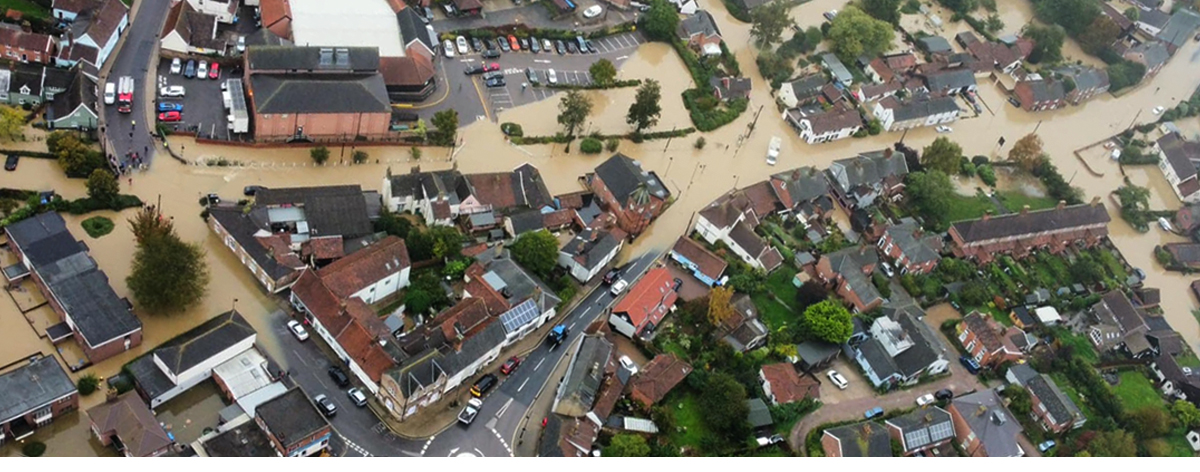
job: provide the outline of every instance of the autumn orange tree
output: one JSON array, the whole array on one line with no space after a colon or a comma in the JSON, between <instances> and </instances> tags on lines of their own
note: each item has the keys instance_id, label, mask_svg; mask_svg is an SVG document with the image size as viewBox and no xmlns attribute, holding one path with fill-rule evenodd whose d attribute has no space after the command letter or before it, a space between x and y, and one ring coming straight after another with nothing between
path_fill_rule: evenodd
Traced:
<instances>
[{"instance_id":1,"label":"autumn orange tree","mask_svg":"<svg viewBox=\"0 0 1200 472\"><path fill-rule=\"evenodd\" d=\"M1043 158L1043 142L1037 134L1030 133L1016 142L1008 155L1008 159L1024 170L1028 172L1033 170Z\"/></svg>"},{"instance_id":2,"label":"autumn orange tree","mask_svg":"<svg viewBox=\"0 0 1200 472\"><path fill-rule=\"evenodd\" d=\"M731 299L733 295L733 290L722 286L711 290L709 296L709 300L708 319L713 326L720 327L733 313Z\"/></svg>"}]
</instances>

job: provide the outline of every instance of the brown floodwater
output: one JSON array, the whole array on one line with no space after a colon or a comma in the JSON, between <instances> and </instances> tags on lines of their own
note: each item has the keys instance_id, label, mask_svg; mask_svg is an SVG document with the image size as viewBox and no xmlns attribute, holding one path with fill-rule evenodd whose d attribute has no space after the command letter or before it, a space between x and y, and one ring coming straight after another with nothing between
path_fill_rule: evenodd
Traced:
<instances>
[{"instance_id":1,"label":"brown floodwater","mask_svg":"<svg viewBox=\"0 0 1200 472\"><path fill-rule=\"evenodd\" d=\"M86 408L81 406L79 411L71 412L56 418L47 426L39 429L30 437L23 441L9 442L0 447L0 456L11 457L21 456L21 449L26 441L39 441L45 443L47 447L44 457L117 457L118 453L114 448L103 446L92 432L89 419L86 413ZM93 397L102 396L94 393Z\"/></svg>"},{"instance_id":2,"label":"brown floodwater","mask_svg":"<svg viewBox=\"0 0 1200 472\"><path fill-rule=\"evenodd\" d=\"M206 428L214 428L218 427L219 412L227 406L214 380L206 380L158 407L156 412L158 421L162 424L165 429L173 434L177 443L182 444L189 444L200 438Z\"/></svg>"}]
</instances>

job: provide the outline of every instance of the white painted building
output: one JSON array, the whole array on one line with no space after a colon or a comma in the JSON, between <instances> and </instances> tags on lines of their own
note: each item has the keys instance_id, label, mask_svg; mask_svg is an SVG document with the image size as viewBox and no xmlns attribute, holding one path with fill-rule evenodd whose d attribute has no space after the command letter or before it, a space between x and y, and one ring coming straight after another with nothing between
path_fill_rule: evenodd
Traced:
<instances>
[{"instance_id":1,"label":"white painted building","mask_svg":"<svg viewBox=\"0 0 1200 472\"><path fill-rule=\"evenodd\" d=\"M130 369L137 384L150 400L149 406L153 409L211 377L215 368L253 348L256 338L256 332L241 315L235 312L228 312L212 319L157 348L146 358L131 364ZM161 381L164 376L167 382Z\"/></svg>"},{"instance_id":2,"label":"white painted building","mask_svg":"<svg viewBox=\"0 0 1200 472\"><path fill-rule=\"evenodd\" d=\"M197 11L215 16L220 23L231 24L237 16L238 0L187 0L190 6Z\"/></svg>"}]
</instances>

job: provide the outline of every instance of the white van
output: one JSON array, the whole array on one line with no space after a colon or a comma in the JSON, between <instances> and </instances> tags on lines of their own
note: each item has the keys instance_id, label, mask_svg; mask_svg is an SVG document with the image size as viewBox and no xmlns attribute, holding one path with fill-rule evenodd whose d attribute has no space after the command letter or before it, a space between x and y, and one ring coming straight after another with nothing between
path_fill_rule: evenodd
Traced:
<instances>
[{"instance_id":1,"label":"white van","mask_svg":"<svg viewBox=\"0 0 1200 472\"><path fill-rule=\"evenodd\" d=\"M114 83L109 82L105 84L104 99L104 103L107 105L111 105L115 103L116 95L116 87Z\"/></svg>"}]
</instances>

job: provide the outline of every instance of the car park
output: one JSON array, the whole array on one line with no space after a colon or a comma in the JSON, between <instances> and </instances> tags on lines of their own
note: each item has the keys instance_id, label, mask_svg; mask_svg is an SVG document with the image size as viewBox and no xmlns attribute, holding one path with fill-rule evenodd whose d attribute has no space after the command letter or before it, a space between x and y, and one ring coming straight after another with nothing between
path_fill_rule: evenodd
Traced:
<instances>
[{"instance_id":1,"label":"car park","mask_svg":"<svg viewBox=\"0 0 1200 472\"><path fill-rule=\"evenodd\" d=\"M618 279L617 281L613 283L610 289L610 293L615 297L620 295L627 287L628 283L622 279Z\"/></svg>"},{"instance_id":2,"label":"car park","mask_svg":"<svg viewBox=\"0 0 1200 472\"><path fill-rule=\"evenodd\" d=\"M848 383L844 377L839 373L835 370L829 370L826 375L834 385L843 390L848 387Z\"/></svg>"},{"instance_id":3,"label":"car park","mask_svg":"<svg viewBox=\"0 0 1200 472\"><path fill-rule=\"evenodd\" d=\"M198 64L196 71L196 78L201 79L206 79L208 75L208 62L205 60L201 60Z\"/></svg>"},{"instance_id":4,"label":"car park","mask_svg":"<svg viewBox=\"0 0 1200 472\"><path fill-rule=\"evenodd\" d=\"M590 53L596 53L597 51L592 40L586 40L585 42L587 50Z\"/></svg>"},{"instance_id":5,"label":"car park","mask_svg":"<svg viewBox=\"0 0 1200 472\"><path fill-rule=\"evenodd\" d=\"M179 103L165 102L159 102L156 109L160 112L167 112L172 111L183 112L183 105Z\"/></svg>"},{"instance_id":6,"label":"car park","mask_svg":"<svg viewBox=\"0 0 1200 472\"><path fill-rule=\"evenodd\" d=\"M505 375L509 375L520 365L521 361L519 358L514 356L508 359L500 368L500 372Z\"/></svg>"},{"instance_id":7,"label":"car park","mask_svg":"<svg viewBox=\"0 0 1200 472\"><path fill-rule=\"evenodd\" d=\"M175 85L173 86L165 86L160 88L160 96L165 97L185 97L185 89L183 86Z\"/></svg>"},{"instance_id":8,"label":"car park","mask_svg":"<svg viewBox=\"0 0 1200 472\"><path fill-rule=\"evenodd\" d=\"M933 394L926 394L917 398L916 402L918 406L923 406L931 404L935 402L935 398Z\"/></svg>"},{"instance_id":9,"label":"car park","mask_svg":"<svg viewBox=\"0 0 1200 472\"><path fill-rule=\"evenodd\" d=\"M567 51L571 54L577 54L580 52L577 45L574 41L566 41Z\"/></svg>"},{"instance_id":10,"label":"car park","mask_svg":"<svg viewBox=\"0 0 1200 472\"><path fill-rule=\"evenodd\" d=\"M158 120L164 122L176 122L181 121L182 117L180 112L176 111L171 111L169 112L159 113Z\"/></svg>"},{"instance_id":11,"label":"car park","mask_svg":"<svg viewBox=\"0 0 1200 472\"><path fill-rule=\"evenodd\" d=\"M19 155L15 154L8 154L6 158L5 169L7 171L14 171L17 169L19 161Z\"/></svg>"},{"instance_id":12,"label":"car park","mask_svg":"<svg viewBox=\"0 0 1200 472\"><path fill-rule=\"evenodd\" d=\"M965 355L962 355L959 360L962 365L972 374L978 374L981 368L980 364L976 360Z\"/></svg>"},{"instance_id":13,"label":"car park","mask_svg":"<svg viewBox=\"0 0 1200 472\"><path fill-rule=\"evenodd\" d=\"M356 388L351 388L346 392L349 399L358 407L365 407L367 403L367 397L360 389Z\"/></svg>"},{"instance_id":14,"label":"car park","mask_svg":"<svg viewBox=\"0 0 1200 472\"><path fill-rule=\"evenodd\" d=\"M293 335L297 340L302 342L307 340L309 336L306 330L299 321L295 320L289 320L286 325L288 329Z\"/></svg>"},{"instance_id":15,"label":"car park","mask_svg":"<svg viewBox=\"0 0 1200 472\"><path fill-rule=\"evenodd\" d=\"M513 35L509 35L507 38L509 42L510 46L513 51L520 51L521 48L518 39Z\"/></svg>"},{"instance_id":16,"label":"car park","mask_svg":"<svg viewBox=\"0 0 1200 472\"><path fill-rule=\"evenodd\" d=\"M498 378L493 374L489 373L481 377L471 388L470 393L475 397L482 397L498 383Z\"/></svg>"},{"instance_id":17,"label":"car park","mask_svg":"<svg viewBox=\"0 0 1200 472\"><path fill-rule=\"evenodd\" d=\"M531 50L529 42L530 41L526 38L519 38L519 40L520 48L524 50Z\"/></svg>"},{"instance_id":18,"label":"car park","mask_svg":"<svg viewBox=\"0 0 1200 472\"><path fill-rule=\"evenodd\" d=\"M566 53L566 48L562 40L556 40L555 46L556 52L560 55L562 55Z\"/></svg>"},{"instance_id":19,"label":"car park","mask_svg":"<svg viewBox=\"0 0 1200 472\"><path fill-rule=\"evenodd\" d=\"M215 80L219 79L219 64L214 62L211 65L208 75L209 79Z\"/></svg>"},{"instance_id":20,"label":"car park","mask_svg":"<svg viewBox=\"0 0 1200 472\"><path fill-rule=\"evenodd\" d=\"M170 74L175 75L179 75L182 71L182 62L180 58L173 58L170 68Z\"/></svg>"},{"instance_id":21,"label":"car park","mask_svg":"<svg viewBox=\"0 0 1200 472\"><path fill-rule=\"evenodd\" d=\"M531 68L526 68L526 74L527 78L530 83L535 85L539 84L539 79L537 73Z\"/></svg>"},{"instance_id":22,"label":"car park","mask_svg":"<svg viewBox=\"0 0 1200 472\"><path fill-rule=\"evenodd\" d=\"M486 87L491 88L502 87L506 86L506 80L502 77L494 77L490 79L487 79L485 82Z\"/></svg>"},{"instance_id":23,"label":"car park","mask_svg":"<svg viewBox=\"0 0 1200 472\"><path fill-rule=\"evenodd\" d=\"M484 59L494 59L500 57L500 52L495 49L488 49L481 54Z\"/></svg>"},{"instance_id":24,"label":"car park","mask_svg":"<svg viewBox=\"0 0 1200 472\"><path fill-rule=\"evenodd\" d=\"M312 399L322 414L327 418L331 418L335 416L337 412L337 406L324 394L318 394Z\"/></svg>"},{"instance_id":25,"label":"car park","mask_svg":"<svg viewBox=\"0 0 1200 472\"><path fill-rule=\"evenodd\" d=\"M867 410L864 414L864 418L869 420L883 415L884 411L881 407L875 407Z\"/></svg>"},{"instance_id":26,"label":"car park","mask_svg":"<svg viewBox=\"0 0 1200 472\"><path fill-rule=\"evenodd\" d=\"M631 375L638 373L639 369L638 367L628 356L622 355L619 359L620 365L628 371L629 371Z\"/></svg>"},{"instance_id":27,"label":"car park","mask_svg":"<svg viewBox=\"0 0 1200 472\"><path fill-rule=\"evenodd\" d=\"M558 82L557 76L556 72L552 69L548 69L546 75L547 73L547 82L550 84L557 84Z\"/></svg>"},{"instance_id":28,"label":"car park","mask_svg":"<svg viewBox=\"0 0 1200 472\"><path fill-rule=\"evenodd\" d=\"M554 48L553 47L553 42L549 39L543 39L542 42L542 49L547 52L551 52Z\"/></svg>"},{"instance_id":29,"label":"car park","mask_svg":"<svg viewBox=\"0 0 1200 472\"><path fill-rule=\"evenodd\" d=\"M344 388L350 386L350 380L346 373L340 367L335 365L336 366L330 366L327 372L333 381L340 387Z\"/></svg>"},{"instance_id":30,"label":"car park","mask_svg":"<svg viewBox=\"0 0 1200 472\"><path fill-rule=\"evenodd\" d=\"M458 36L455 41L457 48L457 53L461 55L465 55L469 53L469 47L466 38L462 36Z\"/></svg>"},{"instance_id":31,"label":"car park","mask_svg":"<svg viewBox=\"0 0 1200 472\"><path fill-rule=\"evenodd\" d=\"M186 66L183 74L185 78L190 79L195 77L196 73L196 60L189 60Z\"/></svg>"},{"instance_id":32,"label":"car park","mask_svg":"<svg viewBox=\"0 0 1200 472\"><path fill-rule=\"evenodd\" d=\"M455 55L453 42L448 39L443 41L443 52L445 57L449 58L453 58Z\"/></svg>"}]
</instances>

